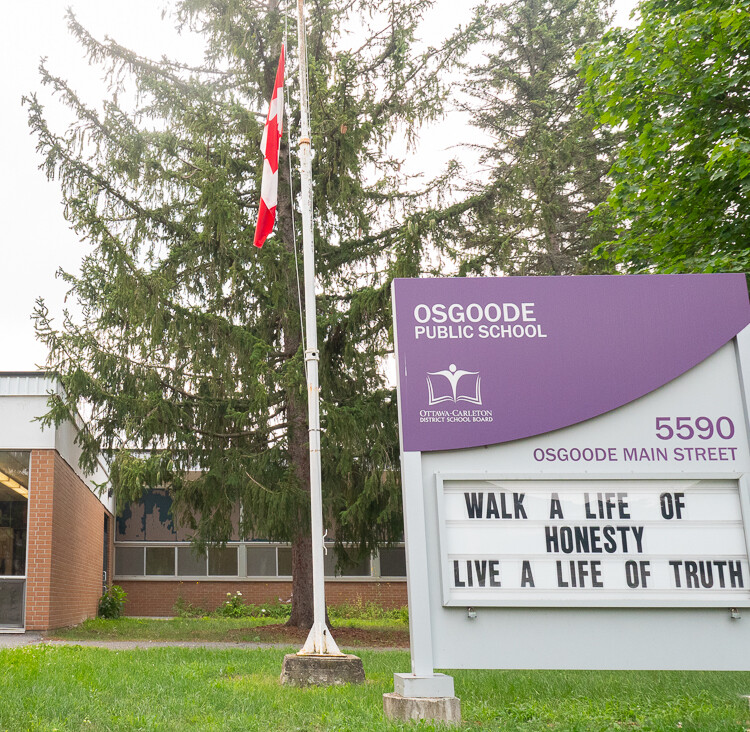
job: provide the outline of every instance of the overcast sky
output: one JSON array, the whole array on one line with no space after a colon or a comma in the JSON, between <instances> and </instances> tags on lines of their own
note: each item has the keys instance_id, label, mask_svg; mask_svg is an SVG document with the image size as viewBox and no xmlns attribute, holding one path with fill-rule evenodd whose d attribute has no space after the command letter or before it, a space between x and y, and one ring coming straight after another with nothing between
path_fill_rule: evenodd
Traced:
<instances>
[{"instance_id":1,"label":"overcast sky","mask_svg":"<svg viewBox=\"0 0 750 732\"><path fill-rule=\"evenodd\" d=\"M49 68L70 81L87 99L98 100L97 70L92 70L81 57L80 49L68 32L64 18L66 6L71 5L82 24L100 38L107 34L143 55L157 57L164 54L186 60L199 61L199 46L192 39L178 37L169 20L161 21L161 12L169 0L23 0L19 2L3 2L0 11L0 58L2 62L0 81L0 107L2 111L0 142L0 211L2 218L3 305L0 320L6 344L0 351L0 371L28 371L44 365L47 353L35 339L31 317L35 299L42 295L53 314L62 312L65 287L54 275L59 267L74 272L86 248L68 228L63 216L59 190L38 168L40 158L28 130L26 110L21 106L21 98L39 88L37 68L41 57L47 57ZM438 33L455 20L455 0L439 0L437 9L444 8L444 14L434 16L430 27ZM624 24L636 0L616 0L618 23ZM433 159L439 135L431 133L425 159ZM57 119L54 106L49 105L49 118Z\"/></svg>"}]
</instances>

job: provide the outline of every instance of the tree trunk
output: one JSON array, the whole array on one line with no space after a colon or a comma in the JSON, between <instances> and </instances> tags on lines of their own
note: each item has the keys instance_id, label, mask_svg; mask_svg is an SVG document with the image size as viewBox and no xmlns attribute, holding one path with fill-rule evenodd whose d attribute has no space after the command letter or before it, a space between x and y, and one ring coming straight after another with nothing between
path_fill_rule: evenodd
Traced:
<instances>
[{"instance_id":1,"label":"tree trunk","mask_svg":"<svg viewBox=\"0 0 750 732\"><path fill-rule=\"evenodd\" d=\"M299 483L303 490L307 501L307 506L301 507L296 518L295 532L292 543L292 613L287 625L311 628L314 619L311 532L309 513L310 491L310 465L307 406L304 394L299 394L292 390L288 396L287 417L289 424L288 432L290 457Z\"/></svg>"},{"instance_id":2,"label":"tree trunk","mask_svg":"<svg viewBox=\"0 0 750 732\"><path fill-rule=\"evenodd\" d=\"M286 625L308 629L312 626L314 618L311 539L309 531L299 533L295 536L292 546L292 610L291 615Z\"/></svg>"}]
</instances>

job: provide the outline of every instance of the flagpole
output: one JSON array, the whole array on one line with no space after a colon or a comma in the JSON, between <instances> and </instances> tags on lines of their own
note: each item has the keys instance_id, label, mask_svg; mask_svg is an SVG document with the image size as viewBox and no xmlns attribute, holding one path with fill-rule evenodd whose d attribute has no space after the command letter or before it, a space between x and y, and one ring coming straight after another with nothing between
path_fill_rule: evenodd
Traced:
<instances>
[{"instance_id":1,"label":"flagpole","mask_svg":"<svg viewBox=\"0 0 750 732\"><path fill-rule=\"evenodd\" d=\"M306 337L305 360L307 380L309 433L311 518L314 621L306 642L297 655L342 655L325 624L324 541L322 510L319 398L320 394L318 375L319 363L315 294L315 285L311 148L309 117L309 101L307 77L307 55L303 0L297 0L298 18L298 51L301 112L299 149L301 184L301 201L305 306L305 325Z\"/></svg>"}]
</instances>

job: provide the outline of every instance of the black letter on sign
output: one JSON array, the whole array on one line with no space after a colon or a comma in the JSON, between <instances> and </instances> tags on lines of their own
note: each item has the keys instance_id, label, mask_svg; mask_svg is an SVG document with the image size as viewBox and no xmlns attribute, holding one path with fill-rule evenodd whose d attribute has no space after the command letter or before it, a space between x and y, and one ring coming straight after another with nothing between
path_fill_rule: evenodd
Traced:
<instances>
[{"instance_id":1,"label":"black letter on sign","mask_svg":"<svg viewBox=\"0 0 750 732\"><path fill-rule=\"evenodd\" d=\"M666 519L671 519L675 518L680 519L682 518L682 511L685 507L684 497L685 493L677 493L673 494L669 493L662 493L660 497L660 504L662 516Z\"/></svg>"},{"instance_id":2,"label":"black letter on sign","mask_svg":"<svg viewBox=\"0 0 750 732\"><path fill-rule=\"evenodd\" d=\"M468 516L470 518L482 518L483 493L469 493L464 493Z\"/></svg>"},{"instance_id":3,"label":"black letter on sign","mask_svg":"<svg viewBox=\"0 0 750 732\"><path fill-rule=\"evenodd\" d=\"M558 533L557 527L553 527L547 526L545 528L546 546L546 550L548 553L555 552L559 552Z\"/></svg>"},{"instance_id":4,"label":"black letter on sign","mask_svg":"<svg viewBox=\"0 0 750 732\"><path fill-rule=\"evenodd\" d=\"M522 568L521 587L535 587L533 576L529 561L525 560L522 563Z\"/></svg>"},{"instance_id":5,"label":"black letter on sign","mask_svg":"<svg viewBox=\"0 0 750 732\"><path fill-rule=\"evenodd\" d=\"M740 561L729 561L728 564L729 575L731 582L731 587L734 588L738 587L743 589L744 583L742 573L742 565Z\"/></svg>"},{"instance_id":6,"label":"black letter on sign","mask_svg":"<svg viewBox=\"0 0 750 732\"><path fill-rule=\"evenodd\" d=\"M499 560L489 560L489 567L490 587L501 587L499 564Z\"/></svg>"},{"instance_id":7,"label":"black letter on sign","mask_svg":"<svg viewBox=\"0 0 750 732\"><path fill-rule=\"evenodd\" d=\"M675 585L677 588L681 588L680 573L680 566L684 563L681 561L673 560L669 561L669 565L673 567L675 580Z\"/></svg>"},{"instance_id":8,"label":"black letter on sign","mask_svg":"<svg viewBox=\"0 0 750 732\"><path fill-rule=\"evenodd\" d=\"M637 563L631 560L626 562L625 564L626 582L629 588L635 588L639 587L639 577Z\"/></svg>"},{"instance_id":9,"label":"black letter on sign","mask_svg":"<svg viewBox=\"0 0 750 732\"><path fill-rule=\"evenodd\" d=\"M454 563L454 573L455 587L459 588L466 586L464 582L460 580L459 566L459 562L454 560L453 565Z\"/></svg>"},{"instance_id":10,"label":"black letter on sign","mask_svg":"<svg viewBox=\"0 0 750 732\"><path fill-rule=\"evenodd\" d=\"M484 587L486 578L487 570L487 565L486 561L475 560L474 562L476 575L477 577L477 582L480 587Z\"/></svg>"},{"instance_id":11,"label":"black letter on sign","mask_svg":"<svg viewBox=\"0 0 750 732\"><path fill-rule=\"evenodd\" d=\"M564 518L558 493L552 493L551 497L550 506L550 518Z\"/></svg>"}]
</instances>

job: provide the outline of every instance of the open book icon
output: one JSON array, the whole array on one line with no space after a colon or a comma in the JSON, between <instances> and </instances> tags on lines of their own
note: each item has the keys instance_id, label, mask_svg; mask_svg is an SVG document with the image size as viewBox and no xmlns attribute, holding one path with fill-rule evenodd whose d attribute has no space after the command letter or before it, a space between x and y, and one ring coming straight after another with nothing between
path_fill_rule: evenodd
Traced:
<instances>
[{"instance_id":1,"label":"open book icon","mask_svg":"<svg viewBox=\"0 0 750 732\"><path fill-rule=\"evenodd\" d=\"M473 372L457 369L456 364L451 364L448 369L435 372L428 372L427 377L429 404L432 405L448 401L456 402L463 401L481 405L480 382L479 372Z\"/></svg>"}]
</instances>

